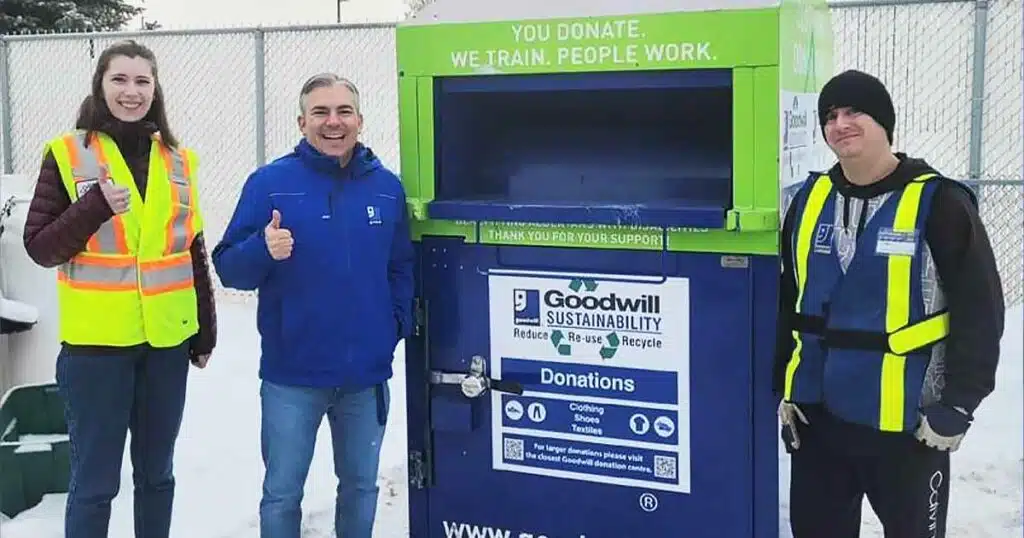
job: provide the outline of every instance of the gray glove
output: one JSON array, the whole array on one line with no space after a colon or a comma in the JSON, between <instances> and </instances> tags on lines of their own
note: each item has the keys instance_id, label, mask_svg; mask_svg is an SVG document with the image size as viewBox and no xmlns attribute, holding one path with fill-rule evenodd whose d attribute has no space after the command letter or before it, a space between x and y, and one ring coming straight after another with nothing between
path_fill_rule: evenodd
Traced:
<instances>
[{"instance_id":1,"label":"gray glove","mask_svg":"<svg viewBox=\"0 0 1024 538\"><path fill-rule=\"evenodd\" d=\"M953 452L958 449L962 440L973 420L973 416L963 408L950 406L940 403L925 407L920 413L920 423L915 433L915 438L932 448L939 450Z\"/></svg>"},{"instance_id":2,"label":"gray glove","mask_svg":"<svg viewBox=\"0 0 1024 538\"><path fill-rule=\"evenodd\" d=\"M783 428L783 437L793 450L799 449L800 445L800 441L796 421L798 419L805 424L809 424L807 418L796 404L782 399L778 408L777 413Z\"/></svg>"}]
</instances>

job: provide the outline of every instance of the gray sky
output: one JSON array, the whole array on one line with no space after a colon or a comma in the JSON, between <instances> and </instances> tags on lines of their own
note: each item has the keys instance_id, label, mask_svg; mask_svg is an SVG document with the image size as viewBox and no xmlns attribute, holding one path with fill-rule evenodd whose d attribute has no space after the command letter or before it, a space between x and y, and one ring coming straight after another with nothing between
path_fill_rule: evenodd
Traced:
<instances>
[{"instance_id":1,"label":"gray sky","mask_svg":"<svg viewBox=\"0 0 1024 538\"><path fill-rule=\"evenodd\" d=\"M261 25L266 26L281 26L299 24L327 24L336 22L337 4L334 0L129 0L134 4L146 8L145 19L158 21L164 29L232 27ZM402 16L404 0L348 0L342 4L342 22L358 22L394 20ZM132 24L133 29L138 27L139 22L135 20Z\"/></svg>"}]
</instances>

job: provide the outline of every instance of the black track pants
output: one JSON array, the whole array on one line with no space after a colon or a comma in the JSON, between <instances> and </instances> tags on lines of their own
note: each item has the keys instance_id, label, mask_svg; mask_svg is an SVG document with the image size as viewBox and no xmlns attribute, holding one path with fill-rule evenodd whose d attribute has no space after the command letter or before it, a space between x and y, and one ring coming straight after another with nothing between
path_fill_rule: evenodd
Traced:
<instances>
[{"instance_id":1,"label":"black track pants","mask_svg":"<svg viewBox=\"0 0 1024 538\"><path fill-rule=\"evenodd\" d=\"M843 422L817 408L802 408L807 416L810 425L800 424L801 448L791 452L790 517L793 538L858 538L860 534L862 501L865 495L884 528L886 538L945 538L950 476L949 453L931 449L907 434L890 434Z\"/></svg>"}]
</instances>

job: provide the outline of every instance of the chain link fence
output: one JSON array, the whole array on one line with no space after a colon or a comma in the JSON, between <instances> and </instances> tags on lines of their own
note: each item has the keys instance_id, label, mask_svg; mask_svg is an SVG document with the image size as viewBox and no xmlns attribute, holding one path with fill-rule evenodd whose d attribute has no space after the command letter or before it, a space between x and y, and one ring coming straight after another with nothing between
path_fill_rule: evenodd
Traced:
<instances>
[{"instance_id":1,"label":"chain link fence","mask_svg":"<svg viewBox=\"0 0 1024 538\"><path fill-rule=\"evenodd\" d=\"M131 36L141 39L156 52L173 130L200 154L201 195L211 247L221 237L246 177L254 168L290 150L297 142L298 87L309 75L329 69L347 75L360 87L365 121L363 138L389 167L400 173L394 28L393 24L179 32L163 31L128 34L67 34L0 37L0 167L5 173L36 174L44 140L72 125L99 52L113 41ZM946 175L970 181L980 195L983 215L997 252L1009 304L1022 302L1024 207L1021 50L1021 0L956 1L944 0L845 0L832 3L836 71L856 67L876 74L891 88L898 114L896 148L927 159ZM244 299L252 295L225 289L215 280L219 297Z\"/></svg>"},{"instance_id":2,"label":"chain link fence","mask_svg":"<svg viewBox=\"0 0 1024 538\"><path fill-rule=\"evenodd\" d=\"M1022 61L1022 1L1016 0L956 1L925 0L849 0L832 2L836 70L855 68L877 74L890 89L897 112L895 149L924 158L946 175L969 182L979 196L982 216L996 253L1008 305L1019 304L1024 298L1024 177L1024 155Z\"/></svg>"}]
</instances>

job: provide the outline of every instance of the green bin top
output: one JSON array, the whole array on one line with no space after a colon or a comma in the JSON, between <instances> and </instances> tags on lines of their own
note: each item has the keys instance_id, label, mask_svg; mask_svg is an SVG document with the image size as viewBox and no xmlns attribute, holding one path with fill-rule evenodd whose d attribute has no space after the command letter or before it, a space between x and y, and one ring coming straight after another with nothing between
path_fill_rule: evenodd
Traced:
<instances>
[{"instance_id":1,"label":"green bin top","mask_svg":"<svg viewBox=\"0 0 1024 538\"><path fill-rule=\"evenodd\" d=\"M638 232L616 224L610 234L622 234L602 244L580 245L568 239L537 240L540 246L623 246L627 248L738 253L777 253L780 215L795 185L811 170L825 169L832 159L820 142L814 114L818 91L833 71L831 14L826 0L522 0L507 2L482 0L437 0L400 25L396 34L403 177L416 223L414 234L459 235L491 244L522 243L491 232L544 230L557 223L536 221L489 223L484 216L458 218L458 211L428 216L427 205L453 207L463 200L437 200L439 140L437 129L438 107L448 106L457 84L472 88L495 84L500 75L522 84L534 75L591 74L698 71L693 77L719 75L728 70L732 142L728 144L731 196L718 227L706 228L673 227L664 231L647 226ZM556 224L566 231L585 231L587 225L567 220ZM635 233L650 233L657 241L630 242ZM474 229L472 218L482 223Z\"/></svg>"},{"instance_id":2,"label":"green bin top","mask_svg":"<svg viewBox=\"0 0 1024 538\"><path fill-rule=\"evenodd\" d=\"M518 0L507 2L499 2L484 0L437 0L400 25L408 26L453 23L489 22L512 20L596 17L683 12L758 9L780 7L780 0L580 0L573 1L560 0Z\"/></svg>"}]
</instances>

